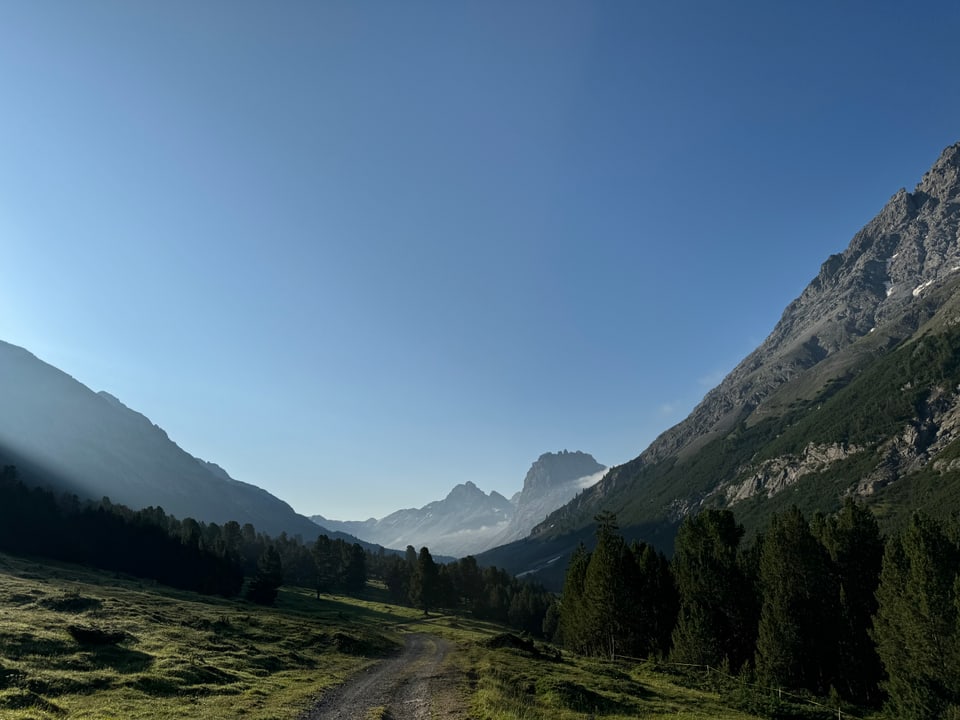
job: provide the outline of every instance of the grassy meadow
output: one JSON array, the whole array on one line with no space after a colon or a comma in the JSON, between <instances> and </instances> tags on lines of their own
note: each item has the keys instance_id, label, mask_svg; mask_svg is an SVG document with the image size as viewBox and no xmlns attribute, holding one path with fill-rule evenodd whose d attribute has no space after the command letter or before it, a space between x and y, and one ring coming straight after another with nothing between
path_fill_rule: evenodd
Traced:
<instances>
[{"instance_id":1,"label":"grassy meadow","mask_svg":"<svg viewBox=\"0 0 960 720\"><path fill-rule=\"evenodd\" d=\"M3 720L241 718L256 720L293 720L319 693L401 646L404 631L431 632L449 639L457 649L447 660L463 679L460 691L468 717L480 720L550 720L652 718L742 720L757 717L730 708L737 705L716 688L695 689L649 664L628 665L560 656L552 647L520 641L495 625L452 616L423 617L418 611L385 603L383 591L372 585L364 599L325 596L319 601L306 590L282 589L276 608L262 608L243 601L210 598L64 564L45 564L0 554L0 716Z\"/></svg>"}]
</instances>

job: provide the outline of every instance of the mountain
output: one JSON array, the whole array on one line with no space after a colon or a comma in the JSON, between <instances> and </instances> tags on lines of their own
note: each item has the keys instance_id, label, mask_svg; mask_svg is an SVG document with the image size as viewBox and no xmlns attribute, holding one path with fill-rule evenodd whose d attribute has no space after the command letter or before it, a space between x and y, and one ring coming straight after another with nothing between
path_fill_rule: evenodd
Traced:
<instances>
[{"instance_id":1,"label":"mountain","mask_svg":"<svg viewBox=\"0 0 960 720\"><path fill-rule=\"evenodd\" d=\"M374 518L363 521L334 521L315 514L311 519L324 527L352 534L365 540L396 548L428 546L433 553L457 557L478 553L500 544L526 536L537 522L572 498L584 488L596 482L605 469L589 453L564 451L560 453L545 453L533 463L524 480L523 489L508 500L496 491L486 494L471 482L457 485L443 500L432 502L421 508L399 510L379 520Z\"/></svg>"},{"instance_id":2,"label":"mountain","mask_svg":"<svg viewBox=\"0 0 960 720\"><path fill-rule=\"evenodd\" d=\"M510 499L515 509L505 529L494 538L485 549L517 540L527 536L534 527L551 513L571 500L580 492L598 482L607 469L589 454L578 451L572 453L565 450L560 453L543 453L532 465L525 477L522 490Z\"/></svg>"},{"instance_id":3,"label":"mountain","mask_svg":"<svg viewBox=\"0 0 960 720\"><path fill-rule=\"evenodd\" d=\"M443 500L432 502L419 509L401 509L378 520L338 522L314 515L311 519L327 528L352 533L367 541L395 548L427 546L433 554L461 557L475 552L477 548L489 548L489 539L505 528L513 512L513 507L508 499L493 490L488 496L472 482L456 485Z\"/></svg>"},{"instance_id":4,"label":"mountain","mask_svg":"<svg viewBox=\"0 0 960 720\"><path fill-rule=\"evenodd\" d=\"M535 527L530 537L478 558L517 571L545 570L553 577L576 542L590 539L592 519L601 509L616 512L625 535L651 540L669 551L676 526L687 515L705 506L732 507L751 532L763 526L770 514L796 503L806 512L831 511L849 494L873 504L892 527L916 507L942 512L960 508L960 373L960 142L946 149L912 192L900 189L873 220L856 234L844 252L829 257L800 296L788 305L770 336L711 391L687 418L661 435L635 459L608 472L601 481Z\"/></svg>"},{"instance_id":5,"label":"mountain","mask_svg":"<svg viewBox=\"0 0 960 720\"><path fill-rule=\"evenodd\" d=\"M178 518L192 517L200 521L252 523L258 530L275 536L284 531L310 542L318 536L318 527L281 500L258 487L232 479L222 468L191 456L172 441L162 429L106 392L97 393L20 347L0 341L0 464L16 464L23 478L76 494L82 498L99 499L104 496L135 509L156 505Z\"/></svg>"}]
</instances>

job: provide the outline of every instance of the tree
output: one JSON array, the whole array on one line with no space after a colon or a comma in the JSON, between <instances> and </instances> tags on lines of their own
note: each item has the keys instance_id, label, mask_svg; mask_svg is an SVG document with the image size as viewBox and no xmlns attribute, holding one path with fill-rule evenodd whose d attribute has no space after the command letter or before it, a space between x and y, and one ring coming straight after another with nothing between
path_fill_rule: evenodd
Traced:
<instances>
[{"instance_id":1,"label":"tree","mask_svg":"<svg viewBox=\"0 0 960 720\"><path fill-rule=\"evenodd\" d=\"M405 560L395 555L385 558L383 575L391 600L398 604L406 604L411 602L410 583L411 576L409 567Z\"/></svg>"},{"instance_id":2,"label":"tree","mask_svg":"<svg viewBox=\"0 0 960 720\"><path fill-rule=\"evenodd\" d=\"M675 545L673 571L679 595L679 614L672 636L672 657L679 662L717 666L726 658L732 669L737 670L754 655L758 611L751 582L740 552L740 543L745 531L730 510L707 509L696 515L687 517L679 529Z\"/></svg>"},{"instance_id":3,"label":"tree","mask_svg":"<svg viewBox=\"0 0 960 720\"><path fill-rule=\"evenodd\" d=\"M315 566L315 579L316 596L319 601L321 593L331 592L336 587L338 576L338 562L332 541L325 535L320 535L314 543L313 554Z\"/></svg>"},{"instance_id":4,"label":"tree","mask_svg":"<svg viewBox=\"0 0 960 720\"><path fill-rule=\"evenodd\" d=\"M629 652L636 656L662 655L670 651L671 635L676 623L678 599L675 583L668 560L663 554L647 543L635 543L622 562L624 576L628 584L626 601L633 605L630 633L631 646Z\"/></svg>"},{"instance_id":5,"label":"tree","mask_svg":"<svg viewBox=\"0 0 960 720\"><path fill-rule=\"evenodd\" d=\"M879 698L879 686L883 673L876 647L869 634L872 626L872 618L877 609L876 591L878 586L884 549L876 518L871 511L848 498L841 510L831 517L814 519L814 528L819 530L819 538L829 554L838 580L836 653L838 660L834 685L845 698L860 703L876 703Z\"/></svg>"},{"instance_id":6,"label":"tree","mask_svg":"<svg viewBox=\"0 0 960 720\"><path fill-rule=\"evenodd\" d=\"M608 656L612 658L627 651L630 643L630 616L635 607L629 596L624 564L627 557L623 539L617 532L616 518L610 513L602 513L595 518L597 525L597 544L590 557L584 581L582 611L583 615L582 626L583 646L588 654Z\"/></svg>"},{"instance_id":7,"label":"tree","mask_svg":"<svg viewBox=\"0 0 960 720\"><path fill-rule=\"evenodd\" d=\"M366 585L367 578L366 559L366 554L362 546L357 543L348 546L344 542L343 567L341 574L341 580L343 588L346 592L357 592L363 590Z\"/></svg>"},{"instance_id":8,"label":"tree","mask_svg":"<svg viewBox=\"0 0 960 720\"><path fill-rule=\"evenodd\" d=\"M258 566L256 575L249 585L247 592L247 598L256 603L264 605L270 605L274 603L283 580L283 569L280 555L276 548L271 544L265 550L258 561Z\"/></svg>"},{"instance_id":9,"label":"tree","mask_svg":"<svg viewBox=\"0 0 960 720\"><path fill-rule=\"evenodd\" d=\"M436 606L438 598L439 584L439 571L427 547L422 547L417 558L416 569L411 579L411 601L415 606L423 609L424 615L428 615L430 609Z\"/></svg>"},{"instance_id":10,"label":"tree","mask_svg":"<svg viewBox=\"0 0 960 720\"><path fill-rule=\"evenodd\" d=\"M832 640L836 635L833 624L836 613L835 600L838 595L830 561L824 549L814 537L802 513L795 506L782 515L774 515L764 541L760 562L760 575L762 602L757 644L756 663L758 674L767 684L807 690L823 694L830 688L836 661Z\"/></svg>"},{"instance_id":11,"label":"tree","mask_svg":"<svg viewBox=\"0 0 960 720\"><path fill-rule=\"evenodd\" d=\"M960 677L957 672L960 662L960 602L958 574L960 559L956 542L950 539L939 522L917 513L902 535L889 539L885 550L877 595L878 605L873 634L879 655L888 675L884 686L888 694L888 709L891 715L906 720L933 720L960 711Z\"/></svg>"},{"instance_id":12,"label":"tree","mask_svg":"<svg viewBox=\"0 0 960 720\"><path fill-rule=\"evenodd\" d=\"M483 578L476 559L471 555L460 559L456 565L453 573L456 592L468 609L475 610L477 605L481 600L483 593Z\"/></svg>"},{"instance_id":13,"label":"tree","mask_svg":"<svg viewBox=\"0 0 960 720\"><path fill-rule=\"evenodd\" d=\"M565 577L560 604L558 628L557 632L559 641L567 648L576 652L584 652L584 631L582 623L583 618L584 588L586 573L590 558L590 554L581 542L571 556Z\"/></svg>"}]
</instances>

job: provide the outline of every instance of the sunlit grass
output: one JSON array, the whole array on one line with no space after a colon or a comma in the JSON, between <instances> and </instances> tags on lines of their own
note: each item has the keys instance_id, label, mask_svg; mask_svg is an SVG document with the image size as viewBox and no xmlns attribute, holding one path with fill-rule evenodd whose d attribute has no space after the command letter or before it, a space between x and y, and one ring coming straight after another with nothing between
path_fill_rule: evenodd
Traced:
<instances>
[{"instance_id":1,"label":"sunlit grass","mask_svg":"<svg viewBox=\"0 0 960 720\"><path fill-rule=\"evenodd\" d=\"M334 685L399 645L399 636L392 628L414 616L415 612L369 601L357 602L325 597L321 602L304 592L282 591L276 608L261 608L242 601L209 598L91 572L65 565L49 567L0 555L0 717L11 720L59 718L248 718L255 720L295 717L322 689ZM117 643L100 645L78 642L69 628L95 629L123 637Z\"/></svg>"},{"instance_id":2,"label":"sunlit grass","mask_svg":"<svg viewBox=\"0 0 960 720\"><path fill-rule=\"evenodd\" d=\"M218 719L293 720L323 691L400 647L404 632L428 632L445 638L457 648L447 661L466 717L478 720L559 720L649 718L745 720L755 717L724 707L717 694L679 686L671 677L644 665L628 666L578 658L539 644L537 655L517 648L491 648L488 641L506 631L501 626L468 618L431 614L389 604L383 589L371 586L362 599L327 596L320 600L306 590L282 589L276 608L262 608L243 601L212 598L65 565L40 564L0 555L0 718L7 720L95 719L100 720ZM373 708L370 720L389 720L389 707ZM104 644L78 641L92 631Z\"/></svg>"}]
</instances>

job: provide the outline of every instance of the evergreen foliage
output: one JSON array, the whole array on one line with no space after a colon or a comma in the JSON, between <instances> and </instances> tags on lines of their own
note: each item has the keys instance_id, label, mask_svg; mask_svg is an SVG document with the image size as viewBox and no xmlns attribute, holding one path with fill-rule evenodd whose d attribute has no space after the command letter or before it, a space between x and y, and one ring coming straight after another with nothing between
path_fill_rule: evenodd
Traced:
<instances>
[{"instance_id":1,"label":"evergreen foliage","mask_svg":"<svg viewBox=\"0 0 960 720\"><path fill-rule=\"evenodd\" d=\"M835 639L837 584L827 552L813 535L809 525L800 511L795 507L781 515L775 515L765 536L760 561L760 580L762 603L757 639L756 666L759 676L767 685L803 689L823 695L829 690L836 666L836 655L833 649Z\"/></svg>"},{"instance_id":2,"label":"evergreen foliage","mask_svg":"<svg viewBox=\"0 0 960 720\"><path fill-rule=\"evenodd\" d=\"M416 566L410 582L410 598L413 605L422 609L426 616L430 609L438 606L440 600L439 591L439 571L427 547L422 547L419 553Z\"/></svg>"},{"instance_id":3,"label":"evergreen foliage","mask_svg":"<svg viewBox=\"0 0 960 720\"><path fill-rule=\"evenodd\" d=\"M940 523L917 513L903 534L888 541L884 554L877 597L878 607L873 635L881 659L888 675L885 687L888 694L888 709L892 715L905 720L931 720L960 712L960 629L957 622L960 617L960 560L955 531L949 535Z\"/></svg>"},{"instance_id":4,"label":"evergreen foliage","mask_svg":"<svg viewBox=\"0 0 960 720\"><path fill-rule=\"evenodd\" d=\"M20 482L14 467L6 465L0 473L0 550L16 554L25 554L78 563L152 579L171 586L205 593L232 596L239 592L243 581L243 572L236 559L225 552L225 545L214 540L220 538L220 529L201 525L193 521L181 523L158 508L149 508L135 512L123 506L115 505L105 498L101 502L81 504L75 496L56 497L49 491L37 488L29 489Z\"/></svg>"},{"instance_id":5,"label":"evergreen foliage","mask_svg":"<svg viewBox=\"0 0 960 720\"><path fill-rule=\"evenodd\" d=\"M581 629L587 654L606 655L612 659L618 654L626 654L630 637L630 619L634 607L628 592L628 580L635 578L636 574L632 556L626 550L623 538L617 532L616 519L611 515L605 514L597 517L597 543L590 557L584 580Z\"/></svg>"},{"instance_id":6,"label":"evergreen foliage","mask_svg":"<svg viewBox=\"0 0 960 720\"><path fill-rule=\"evenodd\" d=\"M670 650L672 632L677 620L678 606L678 594L669 562L665 556L651 545L644 543L634 543L630 549L630 558L625 559L624 566L628 567L631 562L635 564L636 570L633 579L628 575L628 595L633 604L629 654L636 657L665 656Z\"/></svg>"},{"instance_id":7,"label":"evergreen foliage","mask_svg":"<svg viewBox=\"0 0 960 720\"><path fill-rule=\"evenodd\" d=\"M836 633L837 663L834 684L843 697L860 703L875 704L879 699L878 682L882 675L880 659L869 633L872 626L872 619L877 610L876 594L883 554L883 543L875 516L863 506L847 499L839 513L828 517L818 516L813 523L818 536L830 556L838 584Z\"/></svg>"},{"instance_id":8,"label":"evergreen foliage","mask_svg":"<svg viewBox=\"0 0 960 720\"><path fill-rule=\"evenodd\" d=\"M264 551L258 561L257 573L250 583L247 592L247 598L258 604L265 605L273 605L277 596L279 588L283 582L283 568L280 556L275 547L271 544Z\"/></svg>"},{"instance_id":9,"label":"evergreen foliage","mask_svg":"<svg viewBox=\"0 0 960 720\"><path fill-rule=\"evenodd\" d=\"M759 610L748 565L741 552L740 543L744 535L744 527L736 522L730 510L707 509L700 513L687 517L678 532L672 567L678 588L680 607L676 626L673 632L673 659L680 662L716 666L727 659L732 669L738 670L753 657Z\"/></svg>"},{"instance_id":10,"label":"evergreen foliage","mask_svg":"<svg viewBox=\"0 0 960 720\"><path fill-rule=\"evenodd\" d=\"M558 612L556 639L575 652L614 658L618 656L643 657L667 653L677 610L677 596L668 562L663 555L647 544L638 544L628 548L620 535L613 514L606 513L597 517L597 545L589 554L582 544L574 553L568 567L564 589Z\"/></svg>"},{"instance_id":11,"label":"evergreen foliage","mask_svg":"<svg viewBox=\"0 0 960 720\"><path fill-rule=\"evenodd\" d=\"M586 652L586 635L582 625L584 600L584 588L590 556L582 542L577 547L571 556L565 578L559 614L557 638L566 647L576 652L582 653Z\"/></svg>"}]
</instances>

